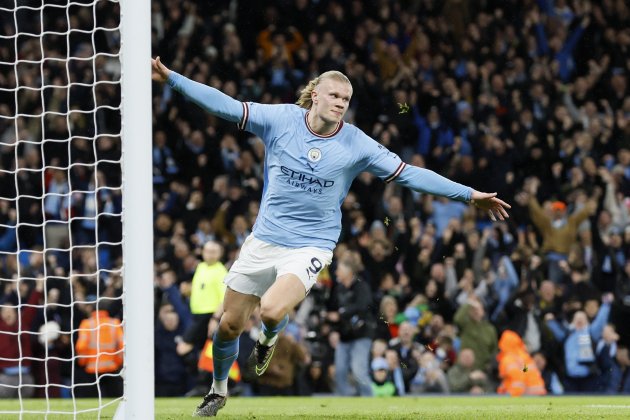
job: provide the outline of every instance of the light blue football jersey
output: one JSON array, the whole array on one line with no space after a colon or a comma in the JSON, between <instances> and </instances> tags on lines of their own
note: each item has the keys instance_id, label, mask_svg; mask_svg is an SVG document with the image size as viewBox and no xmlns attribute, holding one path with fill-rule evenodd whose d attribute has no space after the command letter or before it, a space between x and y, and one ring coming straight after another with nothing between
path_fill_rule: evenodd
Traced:
<instances>
[{"instance_id":1,"label":"light blue football jersey","mask_svg":"<svg viewBox=\"0 0 630 420\"><path fill-rule=\"evenodd\" d=\"M312 247L333 250L341 231L341 206L355 177L363 171L368 171L386 182L395 181L418 191L441 195L463 201L470 200L471 189L453 182L431 171L407 165L396 155L351 124L341 122L333 133L322 137L309 127L307 118L308 110L292 104L272 105L237 101L215 89L192 81L172 71L168 84L208 111L227 120L237 122L240 129L253 133L262 139L266 148L264 166L264 183L262 201L253 232L258 239L274 244L291 248Z\"/></svg>"}]
</instances>

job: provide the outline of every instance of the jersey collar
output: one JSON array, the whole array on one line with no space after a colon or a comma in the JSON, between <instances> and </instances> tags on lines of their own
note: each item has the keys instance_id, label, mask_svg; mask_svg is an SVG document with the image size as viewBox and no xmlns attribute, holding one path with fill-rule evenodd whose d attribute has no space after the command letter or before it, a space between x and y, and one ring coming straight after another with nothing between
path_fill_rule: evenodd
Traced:
<instances>
[{"instance_id":1,"label":"jersey collar","mask_svg":"<svg viewBox=\"0 0 630 420\"><path fill-rule=\"evenodd\" d=\"M343 125L343 120L339 122L335 130L331 133L327 135L323 135L319 134L312 129L308 121L308 117L310 110L306 112L304 117L306 126L310 133L318 137L323 138L328 138L332 137L338 133L341 129Z\"/></svg>"}]
</instances>

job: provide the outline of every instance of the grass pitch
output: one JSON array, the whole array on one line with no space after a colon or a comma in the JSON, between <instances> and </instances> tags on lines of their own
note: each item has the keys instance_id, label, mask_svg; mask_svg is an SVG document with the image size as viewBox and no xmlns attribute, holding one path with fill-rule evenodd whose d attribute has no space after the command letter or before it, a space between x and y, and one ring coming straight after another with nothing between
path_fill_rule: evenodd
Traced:
<instances>
[{"instance_id":1,"label":"grass pitch","mask_svg":"<svg viewBox=\"0 0 630 420\"><path fill-rule=\"evenodd\" d=\"M599 397L595 396L510 398L497 396L477 397L466 397L433 396L427 397L383 398L298 397L248 398L230 398L225 408L219 412L218 419L270 419L287 418L304 419L311 418L334 419L491 419L630 419L630 396ZM71 419L73 414L58 414L73 411L73 403L69 400L51 400L48 408L45 400L23 400L23 409L31 413L22 415L21 419ZM200 399L180 398L156 399L155 409L156 419L190 419L193 410ZM119 401L101 401L101 406L107 406L99 412L97 399L77 400L77 410L97 410L81 413L75 417L81 419L112 419ZM16 400L0 400L0 419L19 419L20 402Z\"/></svg>"}]
</instances>

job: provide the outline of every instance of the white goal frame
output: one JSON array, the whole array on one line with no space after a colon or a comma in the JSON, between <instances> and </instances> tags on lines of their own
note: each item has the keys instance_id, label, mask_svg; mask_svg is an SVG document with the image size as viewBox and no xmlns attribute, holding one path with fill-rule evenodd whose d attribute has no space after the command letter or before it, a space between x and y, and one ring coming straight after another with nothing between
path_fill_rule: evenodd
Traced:
<instances>
[{"instance_id":1,"label":"white goal frame","mask_svg":"<svg viewBox=\"0 0 630 420\"><path fill-rule=\"evenodd\" d=\"M151 55L151 0L121 0L121 52L122 80L121 93L122 105L123 213L123 291L125 352L124 357L124 396L115 418L134 419L154 419L154 362L153 283L152 150Z\"/></svg>"}]
</instances>

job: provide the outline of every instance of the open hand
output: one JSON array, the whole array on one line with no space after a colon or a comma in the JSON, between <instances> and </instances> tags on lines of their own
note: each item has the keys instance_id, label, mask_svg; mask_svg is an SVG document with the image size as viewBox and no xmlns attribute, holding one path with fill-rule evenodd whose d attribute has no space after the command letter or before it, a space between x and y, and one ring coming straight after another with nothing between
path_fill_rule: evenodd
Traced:
<instances>
[{"instance_id":1,"label":"open hand","mask_svg":"<svg viewBox=\"0 0 630 420\"><path fill-rule=\"evenodd\" d=\"M159 56L157 56L156 59L151 58L152 72L152 80L164 83L166 82L171 71L164 65L162 63Z\"/></svg>"},{"instance_id":2,"label":"open hand","mask_svg":"<svg viewBox=\"0 0 630 420\"><path fill-rule=\"evenodd\" d=\"M496 197L497 193L485 193L473 190L471 197L471 202L478 208L488 212L489 217L492 221L496 221L497 219L502 220L509 218L509 216L506 210L511 208L511 206L502 200Z\"/></svg>"}]
</instances>

